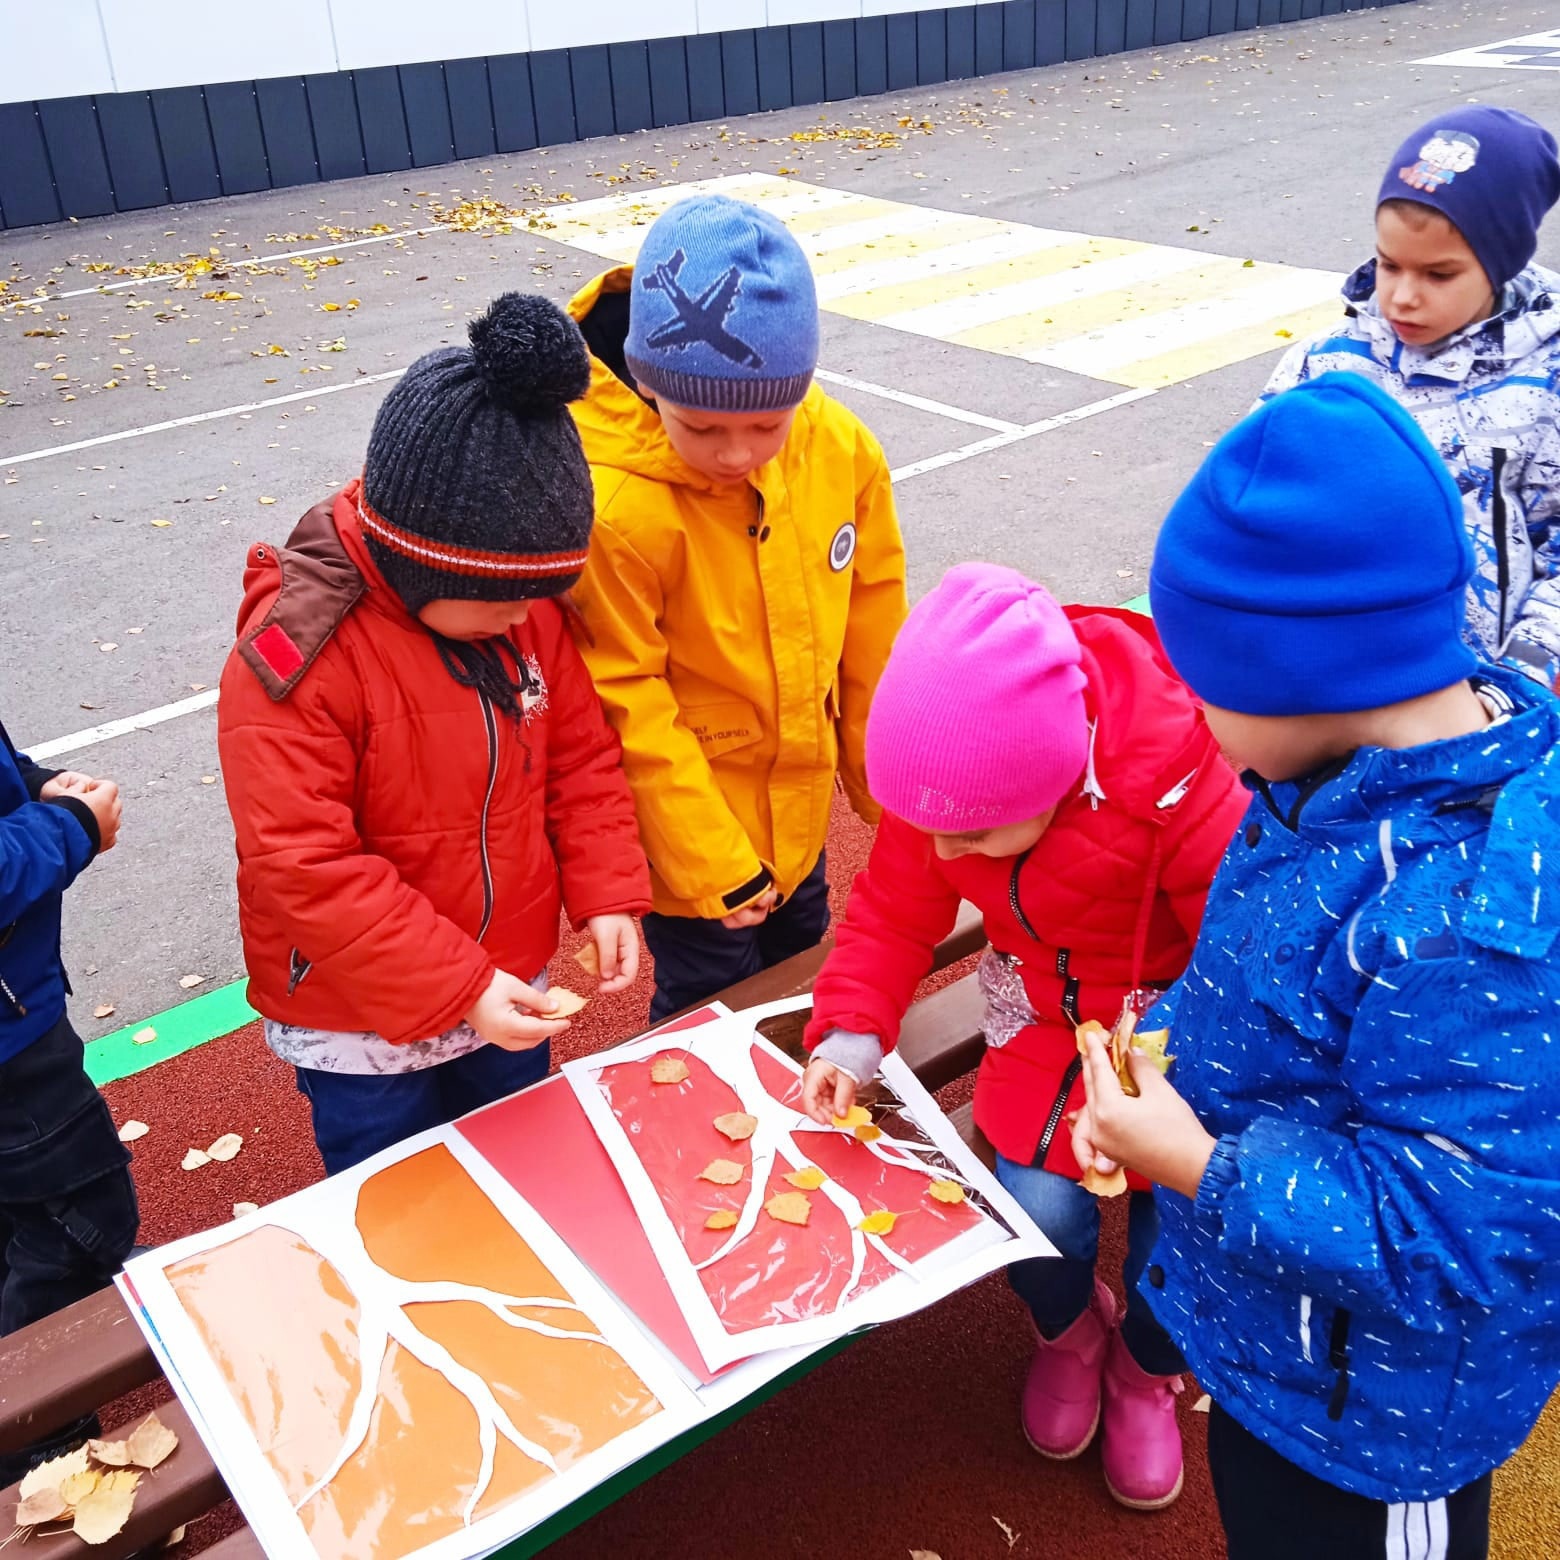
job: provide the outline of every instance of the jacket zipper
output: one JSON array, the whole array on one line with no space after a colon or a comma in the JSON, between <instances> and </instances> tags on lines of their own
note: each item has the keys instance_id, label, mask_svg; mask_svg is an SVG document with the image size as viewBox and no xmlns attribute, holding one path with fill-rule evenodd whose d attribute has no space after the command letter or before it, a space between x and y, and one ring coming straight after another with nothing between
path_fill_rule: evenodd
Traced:
<instances>
[{"instance_id":1,"label":"jacket zipper","mask_svg":"<svg viewBox=\"0 0 1560 1560\"><path fill-rule=\"evenodd\" d=\"M1327 1409L1329 1419L1336 1422L1342 1417L1349 1389L1350 1359L1349 1355L1350 1311L1341 1307L1334 1312L1329 1338L1329 1363L1337 1374Z\"/></svg>"},{"instance_id":2,"label":"jacket zipper","mask_svg":"<svg viewBox=\"0 0 1560 1560\"><path fill-rule=\"evenodd\" d=\"M488 824L491 801L496 785L499 761L498 733L495 710L487 694L478 689L487 735L489 758L488 780L481 813L480 846L484 903L483 916L476 940L480 943L489 927L494 909L494 890L488 844Z\"/></svg>"},{"instance_id":3,"label":"jacket zipper","mask_svg":"<svg viewBox=\"0 0 1560 1560\"><path fill-rule=\"evenodd\" d=\"M1503 648L1506 640L1510 573L1509 542L1505 498L1503 488L1503 475L1508 453L1504 448L1495 448L1492 452L1492 484L1491 517L1497 556L1497 578L1499 602L1497 644Z\"/></svg>"},{"instance_id":4,"label":"jacket zipper","mask_svg":"<svg viewBox=\"0 0 1560 1560\"><path fill-rule=\"evenodd\" d=\"M27 1017L28 1009L15 994L4 978L0 976L0 991L19 1017Z\"/></svg>"},{"instance_id":5,"label":"jacket zipper","mask_svg":"<svg viewBox=\"0 0 1560 1560\"><path fill-rule=\"evenodd\" d=\"M1053 1139L1064 1113L1067 1099L1081 1072L1083 1061L1082 1055L1074 1055L1063 1075L1058 1092L1053 1102L1032 1163L1034 1167L1043 1167Z\"/></svg>"}]
</instances>

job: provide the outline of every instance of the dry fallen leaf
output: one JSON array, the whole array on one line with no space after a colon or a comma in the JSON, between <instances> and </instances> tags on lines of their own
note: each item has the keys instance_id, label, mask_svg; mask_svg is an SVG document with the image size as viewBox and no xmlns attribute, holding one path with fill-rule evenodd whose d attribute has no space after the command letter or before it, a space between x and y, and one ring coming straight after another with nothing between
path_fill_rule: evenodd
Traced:
<instances>
[{"instance_id":1,"label":"dry fallen leaf","mask_svg":"<svg viewBox=\"0 0 1560 1560\"><path fill-rule=\"evenodd\" d=\"M131 1460L139 1468L156 1469L179 1445L178 1436L162 1423L154 1412L128 1437Z\"/></svg>"},{"instance_id":2,"label":"dry fallen leaf","mask_svg":"<svg viewBox=\"0 0 1560 1560\"><path fill-rule=\"evenodd\" d=\"M1007 1524L993 1514L992 1519L1000 1529L1006 1541L1009 1552L1014 1548L1021 1534L1016 1532Z\"/></svg>"},{"instance_id":3,"label":"dry fallen leaf","mask_svg":"<svg viewBox=\"0 0 1560 1560\"><path fill-rule=\"evenodd\" d=\"M580 946L573 955L574 959L588 975L599 978L601 970L599 954L594 941L588 941Z\"/></svg>"},{"instance_id":4,"label":"dry fallen leaf","mask_svg":"<svg viewBox=\"0 0 1560 1560\"><path fill-rule=\"evenodd\" d=\"M1209 1394L1204 1393L1192 1406L1192 1412L1209 1413L1211 1409L1211 1398Z\"/></svg>"},{"instance_id":5,"label":"dry fallen leaf","mask_svg":"<svg viewBox=\"0 0 1560 1560\"><path fill-rule=\"evenodd\" d=\"M679 1057L663 1055L656 1059L651 1068L651 1079L654 1084L678 1084L690 1078L690 1072L684 1061Z\"/></svg>"},{"instance_id":6,"label":"dry fallen leaf","mask_svg":"<svg viewBox=\"0 0 1560 1560\"><path fill-rule=\"evenodd\" d=\"M556 1005L552 1012L544 1016L554 1019L566 1018L578 1013L587 1006L588 999L566 987L551 987L551 993L556 999Z\"/></svg>"},{"instance_id":7,"label":"dry fallen leaf","mask_svg":"<svg viewBox=\"0 0 1560 1560\"><path fill-rule=\"evenodd\" d=\"M96 1462L111 1468L122 1468L130 1465L131 1459L128 1440L109 1441L98 1439L88 1440L87 1449L90 1457Z\"/></svg>"},{"instance_id":8,"label":"dry fallen leaf","mask_svg":"<svg viewBox=\"0 0 1560 1560\"><path fill-rule=\"evenodd\" d=\"M733 1185L741 1180L745 1172L744 1165L725 1159L715 1159L700 1172L698 1178L719 1185Z\"/></svg>"},{"instance_id":9,"label":"dry fallen leaf","mask_svg":"<svg viewBox=\"0 0 1560 1560\"><path fill-rule=\"evenodd\" d=\"M809 1166L787 1173L784 1178L789 1184L803 1191L814 1190L822 1186L827 1178L823 1172L815 1166Z\"/></svg>"},{"instance_id":10,"label":"dry fallen leaf","mask_svg":"<svg viewBox=\"0 0 1560 1560\"><path fill-rule=\"evenodd\" d=\"M865 1107L858 1105L852 1105L844 1116L834 1116L831 1123L837 1128L851 1128L868 1123L870 1119L870 1113Z\"/></svg>"},{"instance_id":11,"label":"dry fallen leaf","mask_svg":"<svg viewBox=\"0 0 1560 1560\"><path fill-rule=\"evenodd\" d=\"M74 1515L73 1531L85 1544L94 1545L105 1543L122 1531L130 1516L135 1496L135 1485L98 1488L76 1504Z\"/></svg>"},{"instance_id":12,"label":"dry fallen leaf","mask_svg":"<svg viewBox=\"0 0 1560 1560\"><path fill-rule=\"evenodd\" d=\"M234 1133L228 1133L223 1135L210 1145L206 1151L207 1158L220 1162L227 1162L235 1158L242 1148L243 1140L241 1135Z\"/></svg>"},{"instance_id":13,"label":"dry fallen leaf","mask_svg":"<svg viewBox=\"0 0 1560 1560\"><path fill-rule=\"evenodd\" d=\"M144 1045L156 1040L157 1032L154 1027L148 1026L136 1032L132 1037L132 1042L137 1045Z\"/></svg>"},{"instance_id":14,"label":"dry fallen leaf","mask_svg":"<svg viewBox=\"0 0 1560 1560\"><path fill-rule=\"evenodd\" d=\"M866 1216L856 1227L865 1234L886 1234L891 1232L896 1224L898 1215L888 1210L876 1210Z\"/></svg>"},{"instance_id":15,"label":"dry fallen leaf","mask_svg":"<svg viewBox=\"0 0 1560 1560\"><path fill-rule=\"evenodd\" d=\"M941 1560L941 1556L933 1551L921 1549L913 1549L909 1551L910 1560Z\"/></svg>"},{"instance_id":16,"label":"dry fallen leaf","mask_svg":"<svg viewBox=\"0 0 1560 1560\"><path fill-rule=\"evenodd\" d=\"M720 1230L734 1227L738 1222L738 1216L736 1212L722 1209L711 1213L705 1222L704 1228L711 1230Z\"/></svg>"},{"instance_id":17,"label":"dry fallen leaf","mask_svg":"<svg viewBox=\"0 0 1560 1560\"><path fill-rule=\"evenodd\" d=\"M274 505L277 501L273 496L260 496L258 502L262 505L267 506Z\"/></svg>"},{"instance_id":18,"label":"dry fallen leaf","mask_svg":"<svg viewBox=\"0 0 1560 1560\"><path fill-rule=\"evenodd\" d=\"M852 1135L858 1140L864 1143L874 1141L883 1136L881 1129L871 1123L854 1126Z\"/></svg>"},{"instance_id":19,"label":"dry fallen leaf","mask_svg":"<svg viewBox=\"0 0 1560 1560\"><path fill-rule=\"evenodd\" d=\"M1112 1198L1126 1192L1127 1186L1125 1172L1119 1168L1109 1175L1103 1174L1090 1165L1085 1167L1079 1183L1084 1190L1102 1198Z\"/></svg>"},{"instance_id":20,"label":"dry fallen leaf","mask_svg":"<svg viewBox=\"0 0 1560 1560\"><path fill-rule=\"evenodd\" d=\"M135 1142L147 1135L151 1129L147 1124L138 1120L128 1120L120 1127L118 1135L120 1141L126 1143Z\"/></svg>"},{"instance_id":21,"label":"dry fallen leaf","mask_svg":"<svg viewBox=\"0 0 1560 1560\"><path fill-rule=\"evenodd\" d=\"M811 1206L809 1199L799 1191L773 1195L763 1206L772 1219L795 1225L806 1225L810 1216Z\"/></svg>"},{"instance_id":22,"label":"dry fallen leaf","mask_svg":"<svg viewBox=\"0 0 1560 1560\"><path fill-rule=\"evenodd\" d=\"M115 1012L115 1008L113 1004L102 1004L94 1009L93 1015L95 1019L103 1019L111 1015Z\"/></svg>"},{"instance_id":23,"label":"dry fallen leaf","mask_svg":"<svg viewBox=\"0 0 1560 1560\"><path fill-rule=\"evenodd\" d=\"M59 1483L58 1490L60 1497L68 1507L74 1507L97 1489L103 1476L97 1469L89 1468L72 1474Z\"/></svg>"},{"instance_id":24,"label":"dry fallen leaf","mask_svg":"<svg viewBox=\"0 0 1560 1560\"><path fill-rule=\"evenodd\" d=\"M201 1150L191 1147L181 1163L181 1170L192 1171L202 1167L210 1162L210 1156Z\"/></svg>"},{"instance_id":25,"label":"dry fallen leaf","mask_svg":"<svg viewBox=\"0 0 1560 1560\"><path fill-rule=\"evenodd\" d=\"M242 1201L233 1204L233 1219L239 1219L259 1212L259 1206L252 1202Z\"/></svg>"},{"instance_id":26,"label":"dry fallen leaf","mask_svg":"<svg viewBox=\"0 0 1560 1560\"><path fill-rule=\"evenodd\" d=\"M43 1490L57 1490L67 1478L88 1468L88 1450L84 1445L71 1452L50 1460L33 1469L23 1478L18 1487L18 1494L24 1500Z\"/></svg>"},{"instance_id":27,"label":"dry fallen leaf","mask_svg":"<svg viewBox=\"0 0 1560 1560\"><path fill-rule=\"evenodd\" d=\"M927 1188L928 1193L934 1200L948 1204L957 1204L966 1201L965 1190L959 1182L948 1180L933 1180Z\"/></svg>"},{"instance_id":28,"label":"dry fallen leaf","mask_svg":"<svg viewBox=\"0 0 1560 1560\"><path fill-rule=\"evenodd\" d=\"M758 1125L758 1118L743 1112L729 1112L716 1117L713 1121L714 1127L731 1141L741 1141L751 1138Z\"/></svg>"},{"instance_id":29,"label":"dry fallen leaf","mask_svg":"<svg viewBox=\"0 0 1560 1560\"><path fill-rule=\"evenodd\" d=\"M58 1521L68 1513L68 1508L57 1487L47 1487L18 1502L14 1519L17 1527L31 1527Z\"/></svg>"},{"instance_id":30,"label":"dry fallen leaf","mask_svg":"<svg viewBox=\"0 0 1560 1560\"><path fill-rule=\"evenodd\" d=\"M206 977L199 974L188 974L180 978L179 984L182 989L188 990L204 983Z\"/></svg>"}]
</instances>

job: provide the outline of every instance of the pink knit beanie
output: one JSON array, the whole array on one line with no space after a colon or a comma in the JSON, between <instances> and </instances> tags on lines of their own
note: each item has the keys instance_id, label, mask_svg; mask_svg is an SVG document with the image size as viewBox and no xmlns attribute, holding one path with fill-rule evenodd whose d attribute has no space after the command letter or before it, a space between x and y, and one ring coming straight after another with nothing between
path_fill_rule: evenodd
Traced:
<instances>
[{"instance_id":1,"label":"pink knit beanie","mask_svg":"<svg viewBox=\"0 0 1560 1560\"><path fill-rule=\"evenodd\" d=\"M871 705L866 734L866 765L871 793L884 808L926 832L955 834L1001 827L1038 817L1056 805L1083 776L1089 739L1079 641L1051 593L1010 568L973 562L951 569L937 588L915 606L901 629Z\"/></svg>"}]
</instances>

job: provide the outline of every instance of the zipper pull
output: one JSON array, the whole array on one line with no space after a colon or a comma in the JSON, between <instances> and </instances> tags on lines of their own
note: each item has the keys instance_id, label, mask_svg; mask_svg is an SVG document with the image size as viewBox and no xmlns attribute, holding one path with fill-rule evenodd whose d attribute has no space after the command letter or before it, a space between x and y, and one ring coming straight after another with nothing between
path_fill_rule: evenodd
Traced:
<instances>
[{"instance_id":1,"label":"zipper pull","mask_svg":"<svg viewBox=\"0 0 1560 1560\"><path fill-rule=\"evenodd\" d=\"M10 1004L19 1017L26 1017L28 1013L27 1007L18 999L10 986L4 979L0 977L0 992Z\"/></svg>"},{"instance_id":2,"label":"zipper pull","mask_svg":"<svg viewBox=\"0 0 1560 1560\"><path fill-rule=\"evenodd\" d=\"M1176 806L1184 799L1199 770L1194 768L1156 803L1156 809L1163 810Z\"/></svg>"}]
</instances>

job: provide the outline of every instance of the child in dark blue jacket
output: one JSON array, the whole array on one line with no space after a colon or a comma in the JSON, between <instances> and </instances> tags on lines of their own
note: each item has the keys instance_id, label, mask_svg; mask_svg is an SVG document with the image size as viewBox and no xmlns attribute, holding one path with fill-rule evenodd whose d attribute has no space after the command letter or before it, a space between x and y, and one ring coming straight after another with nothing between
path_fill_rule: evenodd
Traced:
<instances>
[{"instance_id":1,"label":"child in dark blue jacket","mask_svg":"<svg viewBox=\"0 0 1560 1560\"><path fill-rule=\"evenodd\" d=\"M62 893L97 854L115 844L121 809L117 786L109 781L41 768L19 753L0 726L0 1336L15 1331L109 1283L131 1250L139 1218L127 1151L118 1139L108 1108L84 1071L82 1043L65 1014L68 983L59 952ZM20 1477L28 1466L96 1429L88 1420L14 1457L0 1457L0 1487Z\"/></svg>"},{"instance_id":2,"label":"child in dark blue jacket","mask_svg":"<svg viewBox=\"0 0 1560 1560\"><path fill-rule=\"evenodd\" d=\"M1409 414L1358 375L1331 373L1268 401L1219 443L1166 520L1154 558L1150 599L1164 646L1255 794L1213 885L1190 968L1142 1027L1170 1027L1171 1081L1134 1057L1139 1097L1126 1097L1097 1041L1084 1065L1089 1101L1074 1130L1079 1162L1122 1162L1157 1182L1163 1229L1140 1288L1213 1401L1208 1454L1232 1560L1484 1560L1491 1473L1526 1438L1560 1375L1560 703L1518 671L1480 664L1461 640L1463 595L1475 564L1455 487Z\"/></svg>"}]
</instances>

